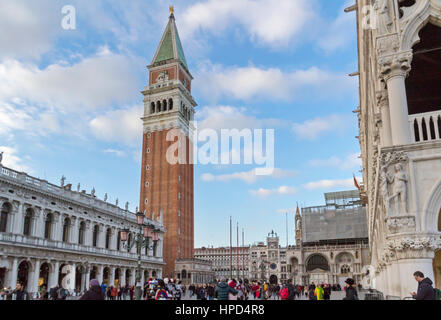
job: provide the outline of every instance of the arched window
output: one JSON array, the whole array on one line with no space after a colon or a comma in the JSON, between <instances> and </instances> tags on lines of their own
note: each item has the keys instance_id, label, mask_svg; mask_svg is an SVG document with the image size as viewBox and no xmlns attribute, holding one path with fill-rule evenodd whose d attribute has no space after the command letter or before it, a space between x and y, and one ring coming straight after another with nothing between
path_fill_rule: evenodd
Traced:
<instances>
[{"instance_id":1,"label":"arched window","mask_svg":"<svg viewBox=\"0 0 441 320\"><path fill-rule=\"evenodd\" d=\"M30 236L31 234L31 229L33 214L33 210L29 208L28 208L25 213L23 229L23 235Z\"/></svg>"},{"instance_id":2,"label":"arched window","mask_svg":"<svg viewBox=\"0 0 441 320\"><path fill-rule=\"evenodd\" d=\"M83 220L80 224L79 231L78 243L82 245L84 244L84 240L85 234L86 225L84 221Z\"/></svg>"},{"instance_id":3,"label":"arched window","mask_svg":"<svg viewBox=\"0 0 441 320\"><path fill-rule=\"evenodd\" d=\"M155 113L155 104L153 101L151 104L151 108L150 113L153 114Z\"/></svg>"},{"instance_id":4,"label":"arched window","mask_svg":"<svg viewBox=\"0 0 441 320\"><path fill-rule=\"evenodd\" d=\"M4 203L2 206L1 210L0 227L0 232L7 232L7 228L8 220L11 209L11 205L8 203Z\"/></svg>"},{"instance_id":5,"label":"arched window","mask_svg":"<svg viewBox=\"0 0 441 320\"><path fill-rule=\"evenodd\" d=\"M170 98L168 104L169 110L173 110L173 99Z\"/></svg>"},{"instance_id":6,"label":"arched window","mask_svg":"<svg viewBox=\"0 0 441 320\"><path fill-rule=\"evenodd\" d=\"M163 100L162 105L162 111L167 111L167 101L165 100Z\"/></svg>"},{"instance_id":7,"label":"arched window","mask_svg":"<svg viewBox=\"0 0 441 320\"><path fill-rule=\"evenodd\" d=\"M108 249L110 248L111 234L111 228L108 228L106 234L106 239L105 248Z\"/></svg>"},{"instance_id":8,"label":"arched window","mask_svg":"<svg viewBox=\"0 0 441 320\"><path fill-rule=\"evenodd\" d=\"M68 242L69 242L70 225L71 223L69 218L67 218L64 220L63 229L63 234L62 241L67 243Z\"/></svg>"},{"instance_id":9,"label":"arched window","mask_svg":"<svg viewBox=\"0 0 441 320\"><path fill-rule=\"evenodd\" d=\"M119 252L120 248L121 236L121 231L118 231L117 238L117 249Z\"/></svg>"},{"instance_id":10,"label":"arched window","mask_svg":"<svg viewBox=\"0 0 441 320\"><path fill-rule=\"evenodd\" d=\"M347 274L351 272L351 270L349 266L345 264L345 266L344 264L341 268L341 274Z\"/></svg>"},{"instance_id":11,"label":"arched window","mask_svg":"<svg viewBox=\"0 0 441 320\"><path fill-rule=\"evenodd\" d=\"M53 217L52 213L48 213L45 220L45 231L44 235L45 239L51 240L51 231L52 227Z\"/></svg>"},{"instance_id":12,"label":"arched window","mask_svg":"<svg viewBox=\"0 0 441 320\"><path fill-rule=\"evenodd\" d=\"M161 102L159 101L157 101L156 106L156 111L157 113L161 112Z\"/></svg>"},{"instance_id":13,"label":"arched window","mask_svg":"<svg viewBox=\"0 0 441 320\"><path fill-rule=\"evenodd\" d=\"M327 261L326 258L321 255L317 254L314 254L308 259L307 264L306 270L308 271L312 271L316 269L320 269L326 271L330 270L329 269L329 266Z\"/></svg>"},{"instance_id":14,"label":"arched window","mask_svg":"<svg viewBox=\"0 0 441 320\"><path fill-rule=\"evenodd\" d=\"M99 226L97 225L95 225L93 231L93 247L97 247L98 236L99 232Z\"/></svg>"},{"instance_id":15,"label":"arched window","mask_svg":"<svg viewBox=\"0 0 441 320\"><path fill-rule=\"evenodd\" d=\"M439 62L441 59L441 28L429 23L419 32L420 42L413 46L413 56L410 73L406 81L406 89L408 101L408 110L410 115L436 111L441 110L441 92L439 89L441 86L441 74L439 71ZM427 137L420 137L421 140L427 140ZM429 122L424 125L429 127Z\"/></svg>"}]
</instances>

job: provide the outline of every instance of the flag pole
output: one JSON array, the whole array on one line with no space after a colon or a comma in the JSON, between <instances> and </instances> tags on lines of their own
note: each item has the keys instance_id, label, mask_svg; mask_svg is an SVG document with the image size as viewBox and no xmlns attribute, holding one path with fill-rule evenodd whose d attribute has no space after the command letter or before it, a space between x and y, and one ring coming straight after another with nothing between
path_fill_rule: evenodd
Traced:
<instances>
[{"instance_id":1,"label":"flag pole","mask_svg":"<svg viewBox=\"0 0 441 320\"><path fill-rule=\"evenodd\" d=\"M230 215L230 281L232 278L232 271L233 273L232 266L232 218Z\"/></svg>"}]
</instances>

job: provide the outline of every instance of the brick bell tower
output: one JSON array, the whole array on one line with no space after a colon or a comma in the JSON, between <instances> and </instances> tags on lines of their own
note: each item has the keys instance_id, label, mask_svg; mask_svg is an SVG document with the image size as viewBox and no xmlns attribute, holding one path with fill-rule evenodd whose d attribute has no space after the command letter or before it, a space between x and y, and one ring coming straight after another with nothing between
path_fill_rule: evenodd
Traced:
<instances>
[{"instance_id":1,"label":"brick bell tower","mask_svg":"<svg viewBox=\"0 0 441 320\"><path fill-rule=\"evenodd\" d=\"M170 7L170 14L169 21L149 69L149 86L142 92L144 96L143 137L140 199L140 207L147 217L158 220L162 219L166 230L163 246L163 257L166 264L163 270L163 277L174 277L176 259L192 259L194 254L194 168L190 161L190 156L194 150L189 137L193 129L191 121L194 117L194 109L197 105L191 94L191 82L193 78L189 71L175 21L173 7ZM176 163L169 163L166 152L175 144L179 144L179 152L186 151L178 156L186 161ZM180 137L168 142L167 136L171 130L180 132Z\"/></svg>"}]
</instances>

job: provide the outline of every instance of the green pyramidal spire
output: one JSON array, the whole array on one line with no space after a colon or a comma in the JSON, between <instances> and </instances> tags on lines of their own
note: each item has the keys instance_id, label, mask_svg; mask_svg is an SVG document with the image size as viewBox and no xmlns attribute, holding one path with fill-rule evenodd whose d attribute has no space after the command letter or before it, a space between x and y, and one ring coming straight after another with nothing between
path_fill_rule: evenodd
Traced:
<instances>
[{"instance_id":1,"label":"green pyramidal spire","mask_svg":"<svg viewBox=\"0 0 441 320\"><path fill-rule=\"evenodd\" d=\"M162 38L152 63L154 65L164 61L175 59L180 61L185 67L188 71L188 67L184 52L182 45L176 25L174 15L171 9L171 13L169 21Z\"/></svg>"}]
</instances>

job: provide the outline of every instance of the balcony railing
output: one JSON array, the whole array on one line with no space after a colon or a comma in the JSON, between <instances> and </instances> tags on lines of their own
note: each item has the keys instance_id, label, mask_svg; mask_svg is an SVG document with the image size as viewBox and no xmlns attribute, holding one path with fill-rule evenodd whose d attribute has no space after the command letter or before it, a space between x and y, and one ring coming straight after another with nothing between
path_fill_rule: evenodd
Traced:
<instances>
[{"instance_id":1,"label":"balcony railing","mask_svg":"<svg viewBox=\"0 0 441 320\"><path fill-rule=\"evenodd\" d=\"M409 123L411 134L411 138L413 143L428 141L441 140L441 110L437 111L411 115L409 117Z\"/></svg>"},{"instance_id":2,"label":"balcony railing","mask_svg":"<svg viewBox=\"0 0 441 320\"><path fill-rule=\"evenodd\" d=\"M13 244L17 244L48 249L54 249L78 252L82 254L101 255L112 257L116 257L122 259L137 260L139 256L135 253L127 252L94 247L52 240L7 233L0 233L0 242L8 242ZM162 258L160 257L142 255L142 262L158 263L162 263Z\"/></svg>"}]
</instances>

